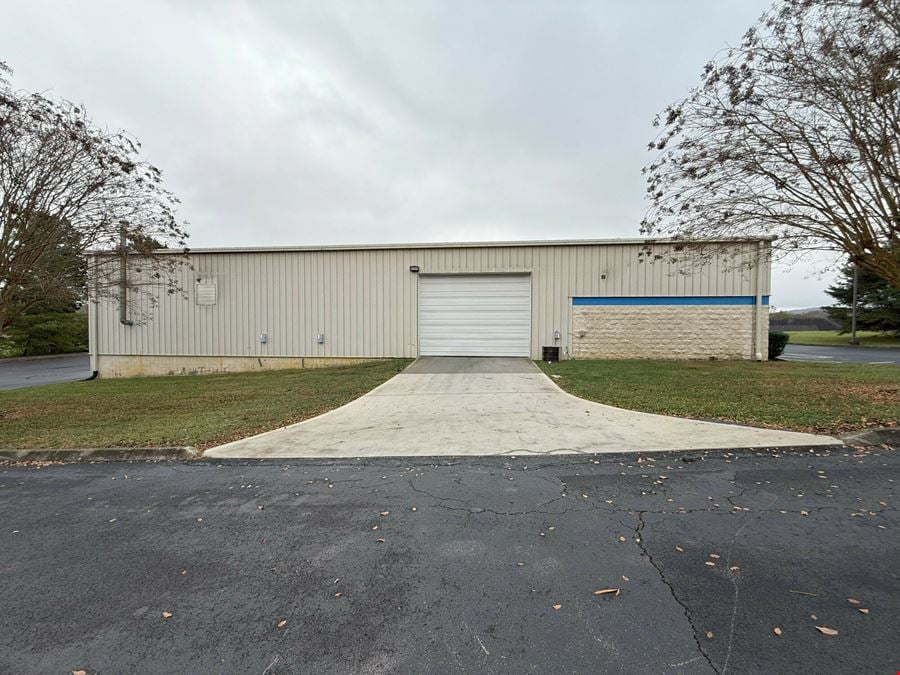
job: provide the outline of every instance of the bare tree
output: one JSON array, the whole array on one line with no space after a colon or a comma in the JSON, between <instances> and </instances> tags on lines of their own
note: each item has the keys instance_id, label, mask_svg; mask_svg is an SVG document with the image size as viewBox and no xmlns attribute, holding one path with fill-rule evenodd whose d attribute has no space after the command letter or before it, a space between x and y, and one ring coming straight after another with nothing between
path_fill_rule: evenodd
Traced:
<instances>
[{"instance_id":1,"label":"bare tree","mask_svg":"<svg viewBox=\"0 0 900 675\"><path fill-rule=\"evenodd\" d=\"M163 187L159 169L138 159L140 144L122 132L108 132L93 125L82 107L63 101L54 101L42 95L14 91L9 83L10 69L0 61L0 332L35 304L71 296L73 282L88 276L93 298L118 297L125 287L118 272L122 255L84 255L90 251L125 253L123 239L130 250L139 253L151 243L183 248L188 234L174 216L178 200ZM140 255L140 283L127 287L133 293L179 292L174 270L182 261L178 255L154 256Z\"/></svg>"},{"instance_id":2,"label":"bare tree","mask_svg":"<svg viewBox=\"0 0 900 675\"><path fill-rule=\"evenodd\" d=\"M774 236L774 255L808 251L840 252L900 288L900 104L900 0L782 0L748 31L739 46L728 50L704 68L700 85L682 100L670 105L655 122L663 128L650 147L659 156L644 169L651 206L642 224L642 233L694 240L705 238Z\"/></svg>"}]
</instances>

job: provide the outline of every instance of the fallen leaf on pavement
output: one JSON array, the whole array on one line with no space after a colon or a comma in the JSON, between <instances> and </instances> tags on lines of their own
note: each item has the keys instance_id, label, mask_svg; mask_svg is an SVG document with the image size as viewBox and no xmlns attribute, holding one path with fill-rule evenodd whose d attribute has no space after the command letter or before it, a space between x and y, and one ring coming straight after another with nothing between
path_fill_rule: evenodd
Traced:
<instances>
[{"instance_id":1,"label":"fallen leaf on pavement","mask_svg":"<svg viewBox=\"0 0 900 675\"><path fill-rule=\"evenodd\" d=\"M816 626L816 629L821 633L830 636L834 636L838 635L838 630L829 627L823 626Z\"/></svg>"},{"instance_id":2,"label":"fallen leaf on pavement","mask_svg":"<svg viewBox=\"0 0 900 675\"><path fill-rule=\"evenodd\" d=\"M779 627L774 627L773 629L773 633L778 636L781 636L782 634L782 629Z\"/></svg>"},{"instance_id":3,"label":"fallen leaf on pavement","mask_svg":"<svg viewBox=\"0 0 900 675\"><path fill-rule=\"evenodd\" d=\"M617 597L620 593L622 591L618 588L603 588L593 592L594 595L602 595L613 594Z\"/></svg>"}]
</instances>

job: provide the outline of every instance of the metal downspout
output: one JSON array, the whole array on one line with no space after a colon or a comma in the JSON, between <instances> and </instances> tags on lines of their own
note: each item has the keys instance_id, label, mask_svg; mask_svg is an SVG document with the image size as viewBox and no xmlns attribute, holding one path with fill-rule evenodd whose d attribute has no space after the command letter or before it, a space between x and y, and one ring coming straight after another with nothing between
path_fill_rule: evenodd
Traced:
<instances>
[{"instance_id":1,"label":"metal downspout","mask_svg":"<svg viewBox=\"0 0 900 675\"><path fill-rule=\"evenodd\" d=\"M762 256L761 252L762 246L762 241L757 241L756 246L756 264L755 287L755 361L763 361L762 332L763 307L762 302Z\"/></svg>"},{"instance_id":2,"label":"metal downspout","mask_svg":"<svg viewBox=\"0 0 900 675\"><path fill-rule=\"evenodd\" d=\"M119 320L120 324L127 326L132 326L134 322L127 318L127 267L128 261L126 228L123 222L120 231L120 261Z\"/></svg>"},{"instance_id":3,"label":"metal downspout","mask_svg":"<svg viewBox=\"0 0 900 675\"><path fill-rule=\"evenodd\" d=\"M98 308L99 302L97 285L96 272L94 272L94 291L88 299L89 305L89 356L90 362L89 366L92 373L86 380L92 380L97 378L99 373L98 364L98 333L99 329L98 320L99 319ZM89 258L88 269L90 270L95 264L93 256Z\"/></svg>"}]
</instances>

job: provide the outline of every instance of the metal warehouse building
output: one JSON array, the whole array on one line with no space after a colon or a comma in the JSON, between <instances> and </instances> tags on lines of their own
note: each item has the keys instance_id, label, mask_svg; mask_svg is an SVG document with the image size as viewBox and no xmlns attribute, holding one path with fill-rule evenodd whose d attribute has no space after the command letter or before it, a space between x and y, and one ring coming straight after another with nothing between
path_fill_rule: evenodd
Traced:
<instances>
[{"instance_id":1,"label":"metal warehouse building","mask_svg":"<svg viewBox=\"0 0 900 675\"><path fill-rule=\"evenodd\" d=\"M176 269L184 294L160 294L152 306L145 297L126 298L125 307L110 298L90 305L90 337L92 368L102 377L223 372L275 368L317 367L385 357L450 356L511 356L541 358L545 347L559 348L559 358L765 359L767 354L769 276L769 241L706 242L702 261L687 256L646 255L648 244L645 240L601 240L271 248L200 249L189 252L189 263ZM650 250L674 246L674 242L649 243Z\"/></svg>"}]
</instances>

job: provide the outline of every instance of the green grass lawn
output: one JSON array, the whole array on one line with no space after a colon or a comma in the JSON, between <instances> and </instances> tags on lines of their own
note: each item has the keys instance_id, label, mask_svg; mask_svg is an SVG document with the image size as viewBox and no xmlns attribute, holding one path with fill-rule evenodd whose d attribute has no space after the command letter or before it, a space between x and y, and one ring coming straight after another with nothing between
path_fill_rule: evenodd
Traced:
<instances>
[{"instance_id":1,"label":"green grass lawn","mask_svg":"<svg viewBox=\"0 0 900 675\"><path fill-rule=\"evenodd\" d=\"M552 364L540 362L539 366L565 390L580 397L623 408L660 414L743 423L751 425L835 434L865 427L896 425L900 419L900 368L854 364L831 364L784 362L712 361L639 361L571 360Z\"/></svg>"},{"instance_id":2,"label":"green grass lawn","mask_svg":"<svg viewBox=\"0 0 900 675\"><path fill-rule=\"evenodd\" d=\"M789 344L827 346L849 346L850 334L840 334L835 331L787 331L790 338ZM900 347L900 339L887 334L869 331L857 331L857 338L861 346L872 347Z\"/></svg>"},{"instance_id":3,"label":"green grass lawn","mask_svg":"<svg viewBox=\"0 0 900 675\"><path fill-rule=\"evenodd\" d=\"M204 448L310 418L355 399L402 370L410 360L393 359L343 367L201 376L163 377L100 380L49 385L0 393L0 448L58 448L192 446Z\"/></svg>"}]
</instances>

